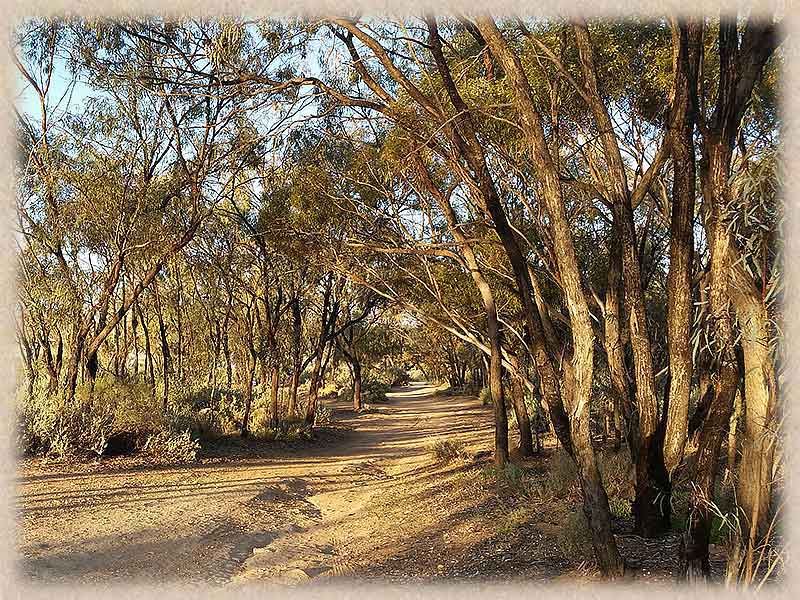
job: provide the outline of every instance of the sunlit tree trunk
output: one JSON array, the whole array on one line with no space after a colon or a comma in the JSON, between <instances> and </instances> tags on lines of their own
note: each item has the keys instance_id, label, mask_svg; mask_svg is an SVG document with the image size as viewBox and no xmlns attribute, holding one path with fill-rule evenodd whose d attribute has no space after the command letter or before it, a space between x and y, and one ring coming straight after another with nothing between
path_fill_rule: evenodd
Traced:
<instances>
[{"instance_id":1,"label":"sunlit tree trunk","mask_svg":"<svg viewBox=\"0 0 800 600\"><path fill-rule=\"evenodd\" d=\"M673 161L672 211L670 229L670 264L667 282L667 318L670 383L666 412L666 430L664 444L664 464L670 476L682 461L688 430L688 413L693 373L691 345L692 305L692 272L694 241L693 233L696 178L694 136L695 122L695 100L703 27L701 22L694 21L673 26L673 42L678 49L675 68L675 93L671 118L670 144Z\"/></svg>"},{"instance_id":2,"label":"sunlit tree trunk","mask_svg":"<svg viewBox=\"0 0 800 600\"><path fill-rule=\"evenodd\" d=\"M566 405L570 414L569 423L572 442L584 499L584 511L588 521L595 553L601 570L608 577L619 577L623 571L623 563L610 528L610 513L607 496L601 480L592 446L589 425L589 405L592 381L594 336L562 197L558 175L552 163L539 116L533 98L533 93L518 56L514 54L490 17L477 18L477 24L492 52L503 68L514 91L515 103L529 147L530 156L541 171L542 195L551 223L551 233L558 260L559 271L572 326L574 385ZM530 284L519 289L523 295L530 295ZM520 270L520 265L514 268L515 272L523 271L527 280L527 266ZM498 230L502 241L505 236Z\"/></svg>"}]
</instances>

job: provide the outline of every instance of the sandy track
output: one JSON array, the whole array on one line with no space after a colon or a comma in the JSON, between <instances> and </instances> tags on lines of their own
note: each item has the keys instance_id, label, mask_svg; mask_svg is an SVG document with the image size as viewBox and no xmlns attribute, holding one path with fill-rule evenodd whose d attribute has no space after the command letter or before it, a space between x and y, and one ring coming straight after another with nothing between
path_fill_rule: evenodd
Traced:
<instances>
[{"instance_id":1,"label":"sandy track","mask_svg":"<svg viewBox=\"0 0 800 600\"><path fill-rule=\"evenodd\" d=\"M391 554L425 524L425 515L415 514L415 504L424 501L426 481L437 474L427 447L438 437L460 437L472 451L490 449L491 412L472 397L434 397L432 387L420 384L394 391L376 413L358 415L335 403L336 423L347 427L335 440L290 451L269 449L252 455L176 468L116 469L112 466L91 472L72 467L29 465L20 469L18 495L20 568L26 576L40 581L103 583L119 579L224 584L256 579L278 582L298 582L321 576L347 576L362 570L366 561Z\"/></svg>"}]
</instances>

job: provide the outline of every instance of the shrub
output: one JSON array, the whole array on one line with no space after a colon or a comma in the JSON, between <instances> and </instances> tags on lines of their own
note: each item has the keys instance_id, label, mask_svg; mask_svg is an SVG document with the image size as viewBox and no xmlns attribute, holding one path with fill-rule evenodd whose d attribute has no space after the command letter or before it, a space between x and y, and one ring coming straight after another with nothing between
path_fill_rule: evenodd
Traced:
<instances>
[{"instance_id":1,"label":"shrub","mask_svg":"<svg viewBox=\"0 0 800 600\"><path fill-rule=\"evenodd\" d=\"M532 516L532 509L528 506L520 506L504 512L497 524L497 534L501 537L506 537L510 536L518 529L528 523Z\"/></svg>"},{"instance_id":2,"label":"shrub","mask_svg":"<svg viewBox=\"0 0 800 600\"><path fill-rule=\"evenodd\" d=\"M189 430L193 436L203 439L211 440L235 434L240 431L244 412L244 404L241 395L237 392L232 392L228 390L217 390L207 402L200 402L195 394L191 393L179 400L175 400L170 406L166 421L176 430ZM259 413L264 411L263 407L258 406L260 398L254 394L253 404L251 408L250 429L255 431L259 418ZM197 411L196 406L205 406Z\"/></svg>"},{"instance_id":3,"label":"shrub","mask_svg":"<svg viewBox=\"0 0 800 600\"><path fill-rule=\"evenodd\" d=\"M546 481L545 485L548 490L558 497L562 497L568 494L574 486L577 480L577 467L574 461L565 451L560 450L553 455L549 462L549 468L545 479Z\"/></svg>"},{"instance_id":4,"label":"shrub","mask_svg":"<svg viewBox=\"0 0 800 600\"><path fill-rule=\"evenodd\" d=\"M609 497L621 503L633 501L635 492L635 476L632 463L627 451L620 451L616 452L604 452L598 455L598 466L604 486ZM629 508L626 513L631 513Z\"/></svg>"},{"instance_id":5,"label":"shrub","mask_svg":"<svg viewBox=\"0 0 800 600\"><path fill-rule=\"evenodd\" d=\"M20 413L20 439L25 446L22 451L56 457L85 454L99 456L110 453L117 453L120 448L131 450L142 443L148 434L161 429L165 422L160 404L153 400L149 388L146 384L109 377L101 377L96 380L93 391L88 385L78 387L73 401L67 403L61 393L52 393L44 388L34 390L34 394L23 401Z\"/></svg>"},{"instance_id":6,"label":"shrub","mask_svg":"<svg viewBox=\"0 0 800 600\"><path fill-rule=\"evenodd\" d=\"M565 559L572 560L576 559L581 560L592 560L594 555L590 539L590 534L587 520L582 510L570 513L564 521L556 536L556 544Z\"/></svg>"},{"instance_id":7,"label":"shrub","mask_svg":"<svg viewBox=\"0 0 800 600\"><path fill-rule=\"evenodd\" d=\"M173 410L165 413L161 399L153 397L150 387L142 382L105 376L97 379L93 389L87 385L78 387L73 402L66 402L61 393L50 393L45 389L40 389L20 404L20 438L25 452L60 458L71 456L105 456L130 453L140 450L158 448L154 455L163 460L185 460L196 443L189 444L182 438L191 434L185 425L191 414L190 406L178 413ZM167 455L172 451L176 453L174 458Z\"/></svg>"},{"instance_id":8,"label":"shrub","mask_svg":"<svg viewBox=\"0 0 800 600\"><path fill-rule=\"evenodd\" d=\"M466 451L462 442L455 439L447 439L443 440L438 440L430 446L430 450L436 461L446 463L461 458L467 458L468 454Z\"/></svg>"},{"instance_id":9,"label":"shrub","mask_svg":"<svg viewBox=\"0 0 800 600\"><path fill-rule=\"evenodd\" d=\"M332 420L332 409L321 404L318 404L316 408L315 419L315 425L320 426L324 426L330 424Z\"/></svg>"},{"instance_id":10,"label":"shrub","mask_svg":"<svg viewBox=\"0 0 800 600\"><path fill-rule=\"evenodd\" d=\"M487 406L492 404L493 398L492 400L492 395L489 386L484 386L481 390L479 394L479 398L483 406Z\"/></svg>"},{"instance_id":11,"label":"shrub","mask_svg":"<svg viewBox=\"0 0 800 600\"><path fill-rule=\"evenodd\" d=\"M193 438L188 430L176 432L163 430L149 436L142 449L145 453L160 462L169 463L187 463L195 461L200 447L199 442Z\"/></svg>"},{"instance_id":12,"label":"shrub","mask_svg":"<svg viewBox=\"0 0 800 600\"><path fill-rule=\"evenodd\" d=\"M370 371L370 379L386 386L387 390L392 386L408 385L410 378L408 372L404 369L394 366L390 366L382 369Z\"/></svg>"},{"instance_id":13,"label":"shrub","mask_svg":"<svg viewBox=\"0 0 800 600\"><path fill-rule=\"evenodd\" d=\"M328 382L318 390L318 397L323 399L334 398L338 396L340 391L340 388L335 381L333 382Z\"/></svg>"},{"instance_id":14,"label":"shrub","mask_svg":"<svg viewBox=\"0 0 800 600\"><path fill-rule=\"evenodd\" d=\"M386 393L392 388L388 384L372 379L365 379L362 383L362 404L369 404L384 403L388 400ZM352 401L354 391L350 388L341 394L341 398L348 401Z\"/></svg>"},{"instance_id":15,"label":"shrub","mask_svg":"<svg viewBox=\"0 0 800 600\"><path fill-rule=\"evenodd\" d=\"M389 382L391 386L403 386L408 385L410 381L410 377L406 370L398 367L391 367L389 370Z\"/></svg>"},{"instance_id":16,"label":"shrub","mask_svg":"<svg viewBox=\"0 0 800 600\"><path fill-rule=\"evenodd\" d=\"M496 485L503 488L515 496L529 500L540 500L543 496L539 487L529 471L512 462L508 462L501 469L492 464L484 468L483 473L484 480L493 482Z\"/></svg>"},{"instance_id":17,"label":"shrub","mask_svg":"<svg viewBox=\"0 0 800 600\"><path fill-rule=\"evenodd\" d=\"M162 400L154 398L149 386L144 383L108 377L104 377L97 380L90 399L88 389L84 387L78 392L88 402L93 402L94 406L99 409L108 408L113 415L112 429L114 434L128 434L141 441L150 433L161 430L165 425L165 417Z\"/></svg>"}]
</instances>

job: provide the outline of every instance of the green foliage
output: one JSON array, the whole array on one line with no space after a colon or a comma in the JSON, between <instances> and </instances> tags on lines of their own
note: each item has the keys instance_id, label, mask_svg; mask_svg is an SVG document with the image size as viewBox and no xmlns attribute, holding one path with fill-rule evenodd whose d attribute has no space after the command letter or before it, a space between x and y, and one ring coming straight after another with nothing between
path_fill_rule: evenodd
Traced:
<instances>
[{"instance_id":1,"label":"green foliage","mask_svg":"<svg viewBox=\"0 0 800 600\"><path fill-rule=\"evenodd\" d=\"M147 384L119 379L104 375L96 380L93 392L86 386L80 388L77 399L81 402L108 409L113 416L111 427L111 434L129 434L140 440L149 434L163 428L166 421L162 402L154 398L151 390Z\"/></svg>"},{"instance_id":2,"label":"green foliage","mask_svg":"<svg viewBox=\"0 0 800 600\"><path fill-rule=\"evenodd\" d=\"M289 441L312 440L312 434L310 429L303 420L287 420L279 421L277 429L270 427L266 421L262 422L259 426L253 429L253 435L258 439L269 441ZM320 412L318 409L317 415L320 419ZM326 417L322 417L324 421Z\"/></svg>"},{"instance_id":3,"label":"green foliage","mask_svg":"<svg viewBox=\"0 0 800 600\"><path fill-rule=\"evenodd\" d=\"M211 440L236 434L240 431L244 412L244 403L240 392L230 390L201 387L194 389L190 388L177 392L170 402L168 415L169 421L190 430L196 438ZM257 421L259 411L263 412L258 400L254 398L254 406L251 413L251 424Z\"/></svg>"},{"instance_id":4,"label":"green foliage","mask_svg":"<svg viewBox=\"0 0 800 600\"><path fill-rule=\"evenodd\" d=\"M493 484L500 489L519 497L531 500L536 496L536 483L533 474L528 470L512 462L508 462L501 469L493 464L484 467L482 471L482 475L485 482Z\"/></svg>"},{"instance_id":5,"label":"green foliage","mask_svg":"<svg viewBox=\"0 0 800 600\"><path fill-rule=\"evenodd\" d=\"M32 397L23 400L20 412L20 440L23 445L23 452L59 457L74 455L88 455L101 456L109 450L109 444L120 443L126 446L140 446L151 433L161 430L165 425L165 419L159 403L152 398L148 387L143 384L115 379L110 377L100 377L95 383L93 392L87 384L78 388L74 402L67 403L61 393L53 393L43 388L36 389Z\"/></svg>"},{"instance_id":6,"label":"green foliage","mask_svg":"<svg viewBox=\"0 0 800 600\"><path fill-rule=\"evenodd\" d=\"M362 383L361 393L362 403L375 404L384 403L388 401L387 392L391 391L391 385L372 379L365 379ZM353 397L353 388L349 388L342 393L341 397L348 401L352 401Z\"/></svg>"}]
</instances>

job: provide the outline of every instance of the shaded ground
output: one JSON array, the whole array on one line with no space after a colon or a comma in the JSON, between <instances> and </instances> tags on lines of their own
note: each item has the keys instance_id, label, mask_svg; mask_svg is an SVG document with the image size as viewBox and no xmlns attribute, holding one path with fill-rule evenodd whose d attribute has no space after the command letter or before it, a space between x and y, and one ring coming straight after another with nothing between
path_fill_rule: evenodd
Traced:
<instances>
[{"instance_id":1,"label":"shaded ground","mask_svg":"<svg viewBox=\"0 0 800 600\"><path fill-rule=\"evenodd\" d=\"M429 448L436 439L460 439L472 456L485 456L491 448L491 410L472 397L435 396L432 387L419 384L397 390L373 413L357 414L334 401L334 426L319 431L316 441L291 445L261 444L223 448L194 465L168 468L147 467L128 459L113 459L97 464L63 466L27 460L20 468L18 495L20 567L26 576L39 581L99 583L117 579L195 583L235 584L254 579L288 583L331 581L330 577L414 581L459 578L591 579L593 570L559 543L559 533L574 502L544 498L520 497L492 484L487 458L468 458L443 465L435 462ZM617 541L633 569L631 576L667 583L674 572L674 540L650 542L622 534ZM525 464L537 471L545 472L550 450ZM625 534L626 524L618 523L618 532Z\"/></svg>"}]
</instances>

